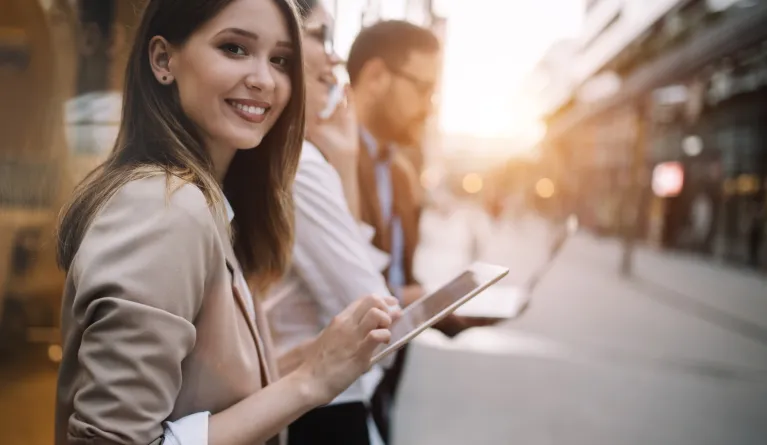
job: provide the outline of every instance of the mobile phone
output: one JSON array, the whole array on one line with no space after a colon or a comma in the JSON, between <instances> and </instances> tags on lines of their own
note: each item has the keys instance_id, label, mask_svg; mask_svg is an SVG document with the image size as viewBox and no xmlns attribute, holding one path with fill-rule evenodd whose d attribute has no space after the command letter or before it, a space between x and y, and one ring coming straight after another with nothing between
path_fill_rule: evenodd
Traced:
<instances>
[{"instance_id":1,"label":"mobile phone","mask_svg":"<svg viewBox=\"0 0 767 445\"><path fill-rule=\"evenodd\" d=\"M328 97L328 101L324 109L318 114L321 119L328 119L333 113L342 101L344 97L344 89L342 85L337 83L331 87Z\"/></svg>"}]
</instances>

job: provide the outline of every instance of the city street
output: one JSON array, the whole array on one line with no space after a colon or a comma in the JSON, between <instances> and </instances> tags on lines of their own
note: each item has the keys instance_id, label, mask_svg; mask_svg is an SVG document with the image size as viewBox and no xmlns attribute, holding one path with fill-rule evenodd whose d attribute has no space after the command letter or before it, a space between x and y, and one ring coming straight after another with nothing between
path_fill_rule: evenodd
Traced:
<instances>
[{"instance_id":1,"label":"city street","mask_svg":"<svg viewBox=\"0 0 767 445\"><path fill-rule=\"evenodd\" d=\"M640 248L636 257L636 277L626 282L617 275L620 252L619 243L579 233L570 239L535 294L529 310L520 318L496 327L469 330L451 342L432 330L418 338L411 352L395 417L397 445L506 444L584 444L745 445L765 443L767 402L767 280L763 277L713 264L697 258ZM519 284L545 259L548 234L545 224L533 218L494 226L473 208L463 208L450 216L428 211L423 220L423 245L417 256L418 275L427 286L439 285L468 264L471 256L511 267L503 285ZM46 361L44 348L32 348L21 361L0 364L0 443L7 445L48 445L52 436L55 369ZM472 244L470 226L481 236Z\"/></svg>"},{"instance_id":2,"label":"city street","mask_svg":"<svg viewBox=\"0 0 767 445\"><path fill-rule=\"evenodd\" d=\"M617 275L620 253L619 243L579 233L568 241L559 258L534 295L530 309L521 318L497 327L467 331L451 343L434 331L418 339L412 350L397 413L397 444L595 444L763 444L767 435L763 414L767 408L767 281L762 277L714 265L697 258L640 249L636 257L636 278L626 282ZM464 208L448 219L429 212L424 218L424 247L419 253L418 268L423 279L444 281L466 264L473 249L481 259L510 266L509 282L522 282L544 259L548 237L545 225L533 219L492 228L478 211ZM469 223L484 228L484 241L474 250L467 235ZM463 252L463 258L447 254L448 244L453 252Z\"/></svg>"}]
</instances>

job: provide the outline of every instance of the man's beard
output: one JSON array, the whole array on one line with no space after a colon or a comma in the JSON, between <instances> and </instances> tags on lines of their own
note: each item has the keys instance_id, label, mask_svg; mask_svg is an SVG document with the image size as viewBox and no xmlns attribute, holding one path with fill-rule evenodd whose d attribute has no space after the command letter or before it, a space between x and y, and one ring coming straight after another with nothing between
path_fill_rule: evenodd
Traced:
<instances>
[{"instance_id":1,"label":"man's beard","mask_svg":"<svg viewBox=\"0 0 767 445\"><path fill-rule=\"evenodd\" d=\"M377 122L380 134L388 140L400 146L417 146L421 144L425 126L426 118L421 117L410 119L406 122L401 122L402 118L397 116L392 112L386 112L389 110L385 106L376 107L375 119L372 122Z\"/></svg>"},{"instance_id":2,"label":"man's beard","mask_svg":"<svg viewBox=\"0 0 767 445\"><path fill-rule=\"evenodd\" d=\"M400 126L393 139L398 145L415 147L420 146L423 142L423 137L425 130L426 120L422 118L415 118L417 119L412 119Z\"/></svg>"}]
</instances>

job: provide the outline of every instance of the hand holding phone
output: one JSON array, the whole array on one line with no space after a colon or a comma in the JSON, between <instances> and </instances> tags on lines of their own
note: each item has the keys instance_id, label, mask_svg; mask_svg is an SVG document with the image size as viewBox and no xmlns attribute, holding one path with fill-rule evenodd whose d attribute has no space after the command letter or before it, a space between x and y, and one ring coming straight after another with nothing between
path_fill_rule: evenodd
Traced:
<instances>
[{"instance_id":1,"label":"hand holding phone","mask_svg":"<svg viewBox=\"0 0 767 445\"><path fill-rule=\"evenodd\" d=\"M329 98L328 104L321 114L319 119L308 120L305 137L321 151L332 165L341 172L356 168L359 149L359 129L350 86L346 85L345 87L338 86L332 89Z\"/></svg>"},{"instance_id":2,"label":"hand holding phone","mask_svg":"<svg viewBox=\"0 0 767 445\"><path fill-rule=\"evenodd\" d=\"M341 102L345 99L344 94L344 88L339 84L335 84L330 90L328 97L328 101L324 109L319 113L319 117L323 120L329 119L335 111L337 107L341 106Z\"/></svg>"}]
</instances>

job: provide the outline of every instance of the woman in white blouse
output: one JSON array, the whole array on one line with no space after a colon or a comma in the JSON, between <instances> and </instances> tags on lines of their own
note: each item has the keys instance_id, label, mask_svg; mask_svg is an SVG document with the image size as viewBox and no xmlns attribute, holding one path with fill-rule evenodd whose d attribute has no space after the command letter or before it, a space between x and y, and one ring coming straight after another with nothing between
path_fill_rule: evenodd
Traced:
<instances>
[{"instance_id":1,"label":"woman in white blouse","mask_svg":"<svg viewBox=\"0 0 767 445\"><path fill-rule=\"evenodd\" d=\"M280 369L286 373L301 364L312 351L313 338L348 304L363 295L390 293L381 270L386 269L386 254L376 251L355 219L355 212L359 205L357 172L358 168L359 131L351 97L346 97L327 118L326 112L336 81L333 71L340 61L333 49L332 39L333 21L319 1L299 0L299 5L303 15L304 53L307 92L306 97L306 135L294 186L296 238L291 266L288 273L269 295L265 303L277 350L280 354ZM376 366L351 386L331 403L306 414L289 427L289 445L319 445L330 444L363 445L381 443L369 412L369 401L383 372Z\"/></svg>"}]
</instances>

